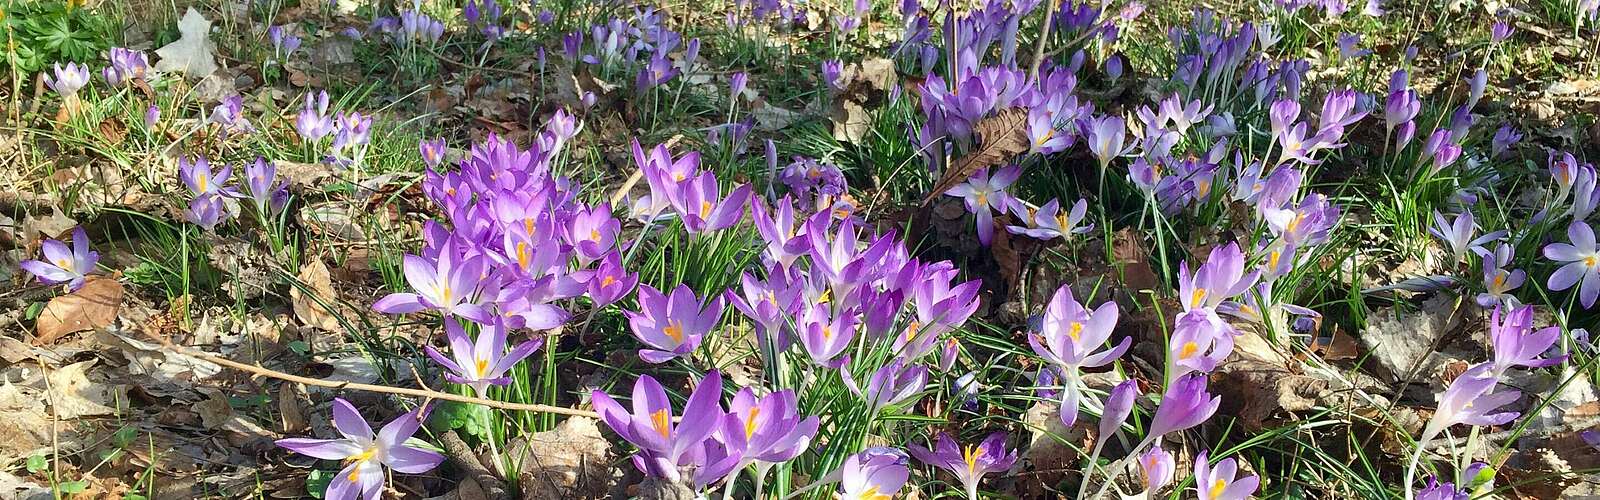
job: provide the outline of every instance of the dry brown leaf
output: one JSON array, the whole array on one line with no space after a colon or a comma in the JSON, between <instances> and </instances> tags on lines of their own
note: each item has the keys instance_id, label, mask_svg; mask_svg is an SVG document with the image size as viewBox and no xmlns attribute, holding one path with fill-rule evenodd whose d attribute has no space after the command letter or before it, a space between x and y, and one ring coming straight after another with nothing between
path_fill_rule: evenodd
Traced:
<instances>
[{"instance_id":1,"label":"dry brown leaf","mask_svg":"<svg viewBox=\"0 0 1600 500\"><path fill-rule=\"evenodd\" d=\"M113 146L119 145L123 143L127 134L127 127L124 122L118 118L113 116L101 121L98 126L98 130L107 143Z\"/></svg>"},{"instance_id":2,"label":"dry brown leaf","mask_svg":"<svg viewBox=\"0 0 1600 500\"><path fill-rule=\"evenodd\" d=\"M925 205L954 186L967 180L974 173L982 169L997 166L1028 150L1030 145L1026 133L1027 112L1020 108L1011 108L978 122L974 127L974 132L981 144L954 162L954 166L949 168L921 203Z\"/></svg>"},{"instance_id":3,"label":"dry brown leaf","mask_svg":"<svg viewBox=\"0 0 1600 500\"><path fill-rule=\"evenodd\" d=\"M612 469L608 460L609 444L599 430L595 419L575 417L562 422L553 430L532 434L526 442L514 442L509 449L514 461L523 464L518 476L523 498L605 498Z\"/></svg>"},{"instance_id":4,"label":"dry brown leaf","mask_svg":"<svg viewBox=\"0 0 1600 500\"><path fill-rule=\"evenodd\" d=\"M39 345L51 343L65 335L81 331L101 329L111 325L115 321L123 299L124 290L122 285L114 279L96 276L90 276L79 290L69 294L56 297L49 302L36 320L36 337L32 343Z\"/></svg>"},{"instance_id":5,"label":"dry brown leaf","mask_svg":"<svg viewBox=\"0 0 1600 500\"><path fill-rule=\"evenodd\" d=\"M303 394L299 384L285 383L280 385L277 397L277 406L279 411L282 430L285 434L297 434L309 429L309 421L305 413L304 406L301 401Z\"/></svg>"},{"instance_id":6,"label":"dry brown leaf","mask_svg":"<svg viewBox=\"0 0 1600 500\"><path fill-rule=\"evenodd\" d=\"M92 380L87 370L98 362L92 359L59 368L49 373L47 379L51 393L49 400L58 418L69 419L87 416L96 416L114 414L117 410L116 405L120 402L126 403L126 398L121 396L119 388Z\"/></svg>"},{"instance_id":7,"label":"dry brown leaf","mask_svg":"<svg viewBox=\"0 0 1600 500\"><path fill-rule=\"evenodd\" d=\"M302 266L297 279L312 292L308 294L298 286L290 286L290 295L295 316L302 324L328 331L339 331L341 327L337 316L322 306L320 302L332 305L337 304L337 296L331 284L330 272L320 259L313 257Z\"/></svg>"}]
</instances>

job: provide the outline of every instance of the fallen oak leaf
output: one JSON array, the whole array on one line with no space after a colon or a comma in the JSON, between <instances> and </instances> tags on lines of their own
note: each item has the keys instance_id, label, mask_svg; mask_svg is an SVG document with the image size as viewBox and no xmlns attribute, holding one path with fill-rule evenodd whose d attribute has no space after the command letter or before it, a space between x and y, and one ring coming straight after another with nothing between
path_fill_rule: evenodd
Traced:
<instances>
[{"instance_id":1,"label":"fallen oak leaf","mask_svg":"<svg viewBox=\"0 0 1600 500\"><path fill-rule=\"evenodd\" d=\"M1026 135L1027 111L1020 108L1011 108L979 121L974 127L974 132L980 141L980 146L960 158L948 169L922 202L924 206L959 183L964 182L979 170L999 165L1029 150L1029 141Z\"/></svg>"},{"instance_id":2,"label":"fallen oak leaf","mask_svg":"<svg viewBox=\"0 0 1600 500\"><path fill-rule=\"evenodd\" d=\"M297 277L307 291L302 291L302 286L293 286L289 289L294 315L303 324L331 332L341 331L341 326L337 316L322 304L335 305L338 297L331 284L331 275L325 264L319 258L312 258L303 265Z\"/></svg>"},{"instance_id":3,"label":"fallen oak leaf","mask_svg":"<svg viewBox=\"0 0 1600 500\"><path fill-rule=\"evenodd\" d=\"M123 285L115 279L90 275L81 288L69 294L56 297L47 304L36 320L34 345L43 345L51 343L68 334L105 328L113 324L122 304L124 293Z\"/></svg>"}]
</instances>

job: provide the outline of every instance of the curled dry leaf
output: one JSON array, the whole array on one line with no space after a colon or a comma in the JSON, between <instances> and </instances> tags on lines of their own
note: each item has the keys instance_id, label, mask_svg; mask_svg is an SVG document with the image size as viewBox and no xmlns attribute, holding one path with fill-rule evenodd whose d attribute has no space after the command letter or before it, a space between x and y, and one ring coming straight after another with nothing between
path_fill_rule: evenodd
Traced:
<instances>
[{"instance_id":1,"label":"curled dry leaf","mask_svg":"<svg viewBox=\"0 0 1600 500\"><path fill-rule=\"evenodd\" d=\"M952 167L946 170L943 175L923 201L924 206L954 186L966 181L971 175L979 170L1000 165L1029 150L1030 145L1026 133L1027 112L1020 108L1011 108L979 121L974 127L974 132L979 140L979 145L955 161Z\"/></svg>"},{"instance_id":2,"label":"curled dry leaf","mask_svg":"<svg viewBox=\"0 0 1600 500\"><path fill-rule=\"evenodd\" d=\"M330 272L320 259L312 258L302 265L298 278L302 286L310 290L303 290L301 286L290 286L290 295L295 316L302 324L332 332L341 330L338 316L322 305L327 304L337 308L337 295L332 286Z\"/></svg>"},{"instance_id":3,"label":"curled dry leaf","mask_svg":"<svg viewBox=\"0 0 1600 500\"><path fill-rule=\"evenodd\" d=\"M35 323L36 337L32 343L39 345L49 344L68 334L106 328L115 321L123 300L124 290L122 284L111 278L91 276L80 289L70 294L59 296L51 300L40 314Z\"/></svg>"}]
</instances>

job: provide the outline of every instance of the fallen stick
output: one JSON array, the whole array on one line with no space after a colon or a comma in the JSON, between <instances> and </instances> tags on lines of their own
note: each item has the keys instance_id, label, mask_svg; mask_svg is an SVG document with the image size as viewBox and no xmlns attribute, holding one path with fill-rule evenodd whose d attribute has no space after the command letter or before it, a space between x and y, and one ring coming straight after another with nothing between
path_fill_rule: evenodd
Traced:
<instances>
[{"instance_id":1,"label":"fallen stick","mask_svg":"<svg viewBox=\"0 0 1600 500\"><path fill-rule=\"evenodd\" d=\"M154 335L146 335L164 346L181 354L253 374L306 385L340 389L375 392L482 405L497 409L546 413L593 418L601 418L597 412L540 404L512 403L430 390L402 388L360 383L326 380L293 375L259 366L234 361L189 347L176 345L168 339Z\"/></svg>"},{"instance_id":2,"label":"fallen stick","mask_svg":"<svg viewBox=\"0 0 1600 500\"><path fill-rule=\"evenodd\" d=\"M505 484L485 467L466 443L452 430L440 435L439 442L453 462L467 473L468 479L473 481L481 487L487 500L508 500L510 496L505 489Z\"/></svg>"}]
</instances>

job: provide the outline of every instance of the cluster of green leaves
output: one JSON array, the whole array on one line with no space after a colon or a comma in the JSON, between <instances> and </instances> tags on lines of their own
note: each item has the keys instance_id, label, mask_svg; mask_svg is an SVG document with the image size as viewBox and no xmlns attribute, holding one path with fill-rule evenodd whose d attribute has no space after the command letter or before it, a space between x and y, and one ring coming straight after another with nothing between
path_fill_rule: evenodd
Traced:
<instances>
[{"instance_id":1,"label":"cluster of green leaves","mask_svg":"<svg viewBox=\"0 0 1600 500\"><path fill-rule=\"evenodd\" d=\"M97 59L100 53L110 47L114 30L109 18L93 14L86 9L76 8L75 2L47 1L31 1L14 2L0 8L0 25L4 26L10 49L0 63L16 73L32 73L47 68L50 64L70 61L85 62Z\"/></svg>"}]
</instances>

